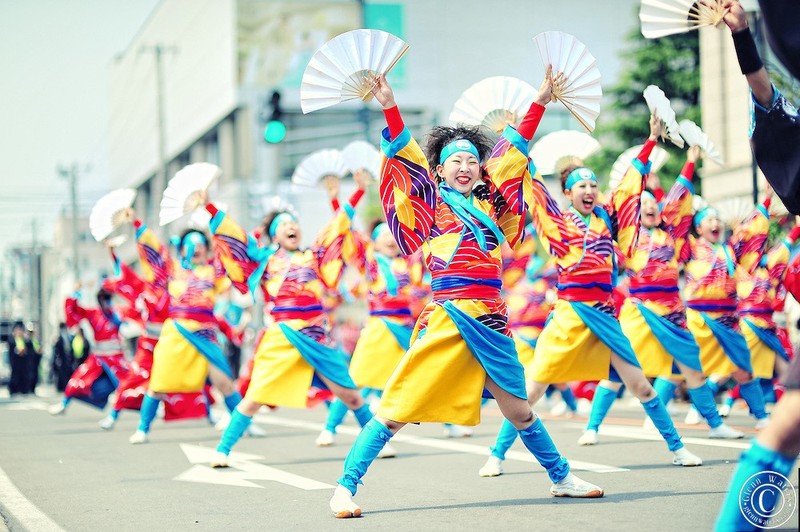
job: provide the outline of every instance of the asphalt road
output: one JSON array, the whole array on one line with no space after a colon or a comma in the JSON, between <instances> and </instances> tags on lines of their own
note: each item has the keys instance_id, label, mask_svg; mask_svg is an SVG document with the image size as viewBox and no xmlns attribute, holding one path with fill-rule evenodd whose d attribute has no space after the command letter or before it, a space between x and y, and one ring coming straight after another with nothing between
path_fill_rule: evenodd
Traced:
<instances>
[{"instance_id":1,"label":"asphalt road","mask_svg":"<svg viewBox=\"0 0 800 532\"><path fill-rule=\"evenodd\" d=\"M45 411L55 397L34 397L16 400L0 397L0 514L9 530L254 530L510 530L557 529L561 531L614 530L711 530L738 455L747 445L746 441L724 442L705 439L706 429L681 425L685 406L674 417L688 448L706 461L702 467L684 468L671 465L671 455L658 435L641 429L642 409L628 399L617 402L601 432L601 445L581 448L576 442L586 418L568 419L542 415L553 438L578 475L605 488L606 497L598 500L574 500L550 497L547 473L532 460L518 440L509 455L503 476L489 479L477 476L502 419L492 403L484 408L483 421L471 438L446 439L440 425L407 426L392 442L400 455L374 463L356 497L365 514L359 519L335 520L326 505L358 427L350 416L331 448L317 448L313 442L324 421L326 409L302 410L285 409L256 415L256 422L269 433L265 438L244 438L234 449L232 469L214 471L205 465L221 434L205 421L154 422L149 444L134 446L126 441L137 425L138 413L124 411L114 431L105 432L96 425L102 413L75 401L64 416L53 417ZM746 429L752 437L752 421L740 410L730 417L730 424ZM797 530L797 514L784 527ZM796 470L791 482L798 486Z\"/></svg>"}]
</instances>

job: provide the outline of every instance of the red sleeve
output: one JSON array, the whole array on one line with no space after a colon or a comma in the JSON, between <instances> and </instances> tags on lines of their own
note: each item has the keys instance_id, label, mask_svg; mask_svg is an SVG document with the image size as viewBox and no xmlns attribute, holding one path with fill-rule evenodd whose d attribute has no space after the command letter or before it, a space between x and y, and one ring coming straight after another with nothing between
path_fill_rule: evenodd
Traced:
<instances>
[{"instance_id":1,"label":"red sleeve","mask_svg":"<svg viewBox=\"0 0 800 532\"><path fill-rule=\"evenodd\" d=\"M335 213L339 211L340 209L340 203L338 199L339 198L333 197L330 202L332 208Z\"/></svg>"},{"instance_id":2,"label":"red sleeve","mask_svg":"<svg viewBox=\"0 0 800 532\"><path fill-rule=\"evenodd\" d=\"M771 204L771 196L768 196L764 199L763 204L764 208L768 210Z\"/></svg>"},{"instance_id":3,"label":"red sleeve","mask_svg":"<svg viewBox=\"0 0 800 532\"><path fill-rule=\"evenodd\" d=\"M647 164L650 155L652 151L656 144L656 141L648 139L644 144L637 158L643 164Z\"/></svg>"},{"instance_id":4,"label":"red sleeve","mask_svg":"<svg viewBox=\"0 0 800 532\"><path fill-rule=\"evenodd\" d=\"M689 181L692 181L693 175L694 175L695 163L687 160L682 170L680 175Z\"/></svg>"},{"instance_id":5,"label":"red sleeve","mask_svg":"<svg viewBox=\"0 0 800 532\"><path fill-rule=\"evenodd\" d=\"M390 134L392 139L396 138L402 132L405 127L403 120L398 107L396 105L383 111L386 119Z\"/></svg>"},{"instance_id":6,"label":"red sleeve","mask_svg":"<svg viewBox=\"0 0 800 532\"><path fill-rule=\"evenodd\" d=\"M216 215L218 211L218 209L212 203L208 203L205 207L207 211L212 217Z\"/></svg>"},{"instance_id":7,"label":"red sleeve","mask_svg":"<svg viewBox=\"0 0 800 532\"><path fill-rule=\"evenodd\" d=\"M790 242L794 243L799 237L800 239L800 225L796 225L796 226L792 228L792 229L787 236L787 238Z\"/></svg>"},{"instance_id":8,"label":"red sleeve","mask_svg":"<svg viewBox=\"0 0 800 532\"><path fill-rule=\"evenodd\" d=\"M134 228L138 230L143 224L143 222L139 219L135 219L133 222Z\"/></svg>"},{"instance_id":9,"label":"red sleeve","mask_svg":"<svg viewBox=\"0 0 800 532\"><path fill-rule=\"evenodd\" d=\"M663 199L664 199L666 195L663 189L664 188L659 187L653 190L652 191L653 195L658 203L661 203Z\"/></svg>"},{"instance_id":10,"label":"red sleeve","mask_svg":"<svg viewBox=\"0 0 800 532\"><path fill-rule=\"evenodd\" d=\"M349 203L351 207L355 208L363 197L364 193L365 193L364 189L357 188L355 192L350 196Z\"/></svg>"},{"instance_id":11,"label":"red sleeve","mask_svg":"<svg viewBox=\"0 0 800 532\"><path fill-rule=\"evenodd\" d=\"M535 102L530 107L528 111L518 127L517 131L524 139L531 140L537 129L543 115L545 111L545 107Z\"/></svg>"}]
</instances>

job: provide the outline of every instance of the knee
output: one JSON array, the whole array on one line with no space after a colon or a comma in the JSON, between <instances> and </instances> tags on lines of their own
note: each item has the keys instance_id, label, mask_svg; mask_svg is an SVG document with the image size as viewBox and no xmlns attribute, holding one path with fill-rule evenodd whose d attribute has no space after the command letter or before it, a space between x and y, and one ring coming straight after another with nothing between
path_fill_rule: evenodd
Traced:
<instances>
[{"instance_id":1,"label":"knee","mask_svg":"<svg viewBox=\"0 0 800 532\"><path fill-rule=\"evenodd\" d=\"M224 379L217 383L217 387L222 394L226 397L230 395L235 391L235 387L233 381L228 379Z\"/></svg>"},{"instance_id":2,"label":"knee","mask_svg":"<svg viewBox=\"0 0 800 532\"><path fill-rule=\"evenodd\" d=\"M753 380L753 375L744 370L738 369L733 373L733 379L739 384L745 384Z\"/></svg>"},{"instance_id":3,"label":"knee","mask_svg":"<svg viewBox=\"0 0 800 532\"><path fill-rule=\"evenodd\" d=\"M642 377L641 379L637 379L634 383L631 383L630 387L631 393L641 400L647 400L651 399L656 396L655 390L650 383L646 378Z\"/></svg>"},{"instance_id":4,"label":"knee","mask_svg":"<svg viewBox=\"0 0 800 532\"><path fill-rule=\"evenodd\" d=\"M536 417L532 410L528 409L527 411L521 411L517 413L513 413L507 416L508 421L518 430L522 430L528 427L534 420L535 422Z\"/></svg>"},{"instance_id":5,"label":"knee","mask_svg":"<svg viewBox=\"0 0 800 532\"><path fill-rule=\"evenodd\" d=\"M236 408L239 412L249 417L254 416L259 410L262 405L254 402L245 398L240 401Z\"/></svg>"},{"instance_id":6,"label":"knee","mask_svg":"<svg viewBox=\"0 0 800 532\"><path fill-rule=\"evenodd\" d=\"M358 392L354 390L349 390L345 393L341 394L338 398L346 405L348 409L352 410L356 410L360 408L364 404L364 400Z\"/></svg>"},{"instance_id":7,"label":"knee","mask_svg":"<svg viewBox=\"0 0 800 532\"><path fill-rule=\"evenodd\" d=\"M383 424L394 434L398 432L406 423L401 423L393 420L385 419L378 420Z\"/></svg>"}]
</instances>

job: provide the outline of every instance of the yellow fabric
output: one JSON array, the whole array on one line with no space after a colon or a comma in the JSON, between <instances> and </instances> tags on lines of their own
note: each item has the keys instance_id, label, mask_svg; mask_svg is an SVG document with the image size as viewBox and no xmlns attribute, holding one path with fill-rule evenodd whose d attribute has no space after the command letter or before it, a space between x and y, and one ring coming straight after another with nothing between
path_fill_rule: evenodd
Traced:
<instances>
[{"instance_id":1,"label":"yellow fabric","mask_svg":"<svg viewBox=\"0 0 800 532\"><path fill-rule=\"evenodd\" d=\"M522 340L520 336L529 337L529 336L525 334L525 329L533 329L535 328L523 327L513 331L513 335L519 361L527 369L533 362L535 350L528 342Z\"/></svg>"},{"instance_id":2,"label":"yellow fabric","mask_svg":"<svg viewBox=\"0 0 800 532\"><path fill-rule=\"evenodd\" d=\"M368 318L365 328L361 332L351 360L349 371L354 382L360 387L365 387L383 390L388 380L407 351L398 342L381 317L372 316Z\"/></svg>"},{"instance_id":3,"label":"yellow fabric","mask_svg":"<svg viewBox=\"0 0 800 532\"><path fill-rule=\"evenodd\" d=\"M386 385L377 414L382 417L401 422L439 422L473 426L480 422L480 406L486 375L482 367L470 350L444 309L437 305L429 314L426 333L412 341L411 347L402 359ZM471 316L478 316L486 313L486 306L479 301L467 300L452 300L455 306Z\"/></svg>"},{"instance_id":4,"label":"yellow fabric","mask_svg":"<svg viewBox=\"0 0 800 532\"><path fill-rule=\"evenodd\" d=\"M529 376L533 381L544 383L560 383L578 380L601 380L609 377L611 351L585 324L567 301L557 300L552 317L537 340L536 355L530 368Z\"/></svg>"},{"instance_id":5,"label":"yellow fabric","mask_svg":"<svg viewBox=\"0 0 800 532\"><path fill-rule=\"evenodd\" d=\"M311 385L315 369L303 358L299 352L289 341L277 325L269 328L265 333L256 351L251 382L246 394L246 398L258 403L279 406L302 408L306 406L308 391ZM304 320L288 320L283 323L297 331L309 323Z\"/></svg>"},{"instance_id":6,"label":"yellow fabric","mask_svg":"<svg viewBox=\"0 0 800 532\"><path fill-rule=\"evenodd\" d=\"M164 324L153 354L153 364L150 377L149 390L153 392L173 393L202 391L208 372L208 361L177 329L172 319L168 319ZM201 328L201 324L191 320L180 320L180 325L190 331L195 331Z\"/></svg>"},{"instance_id":7,"label":"yellow fabric","mask_svg":"<svg viewBox=\"0 0 800 532\"><path fill-rule=\"evenodd\" d=\"M760 340L758 336L753 331L749 325L742 320L740 323L740 327L750 349L751 357L751 363L754 378L762 378L772 380L774 372L776 353Z\"/></svg>"},{"instance_id":8,"label":"yellow fabric","mask_svg":"<svg viewBox=\"0 0 800 532\"><path fill-rule=\"evenodd\" d=\"M700 312L687 308L687 326L694 336L700 348L700 361L705 375L730 375L737 370L736 366L726 355L721 345L717 340L712 331L705 322Z\"/></svg>"},{"instance_id":9,"label":"yellow fabric","mask_svg":"<svg viewBox=\"0 0 800 532\"><path fill-rule=\"evenodd\" d=\"M626 300L622 307L619 319L624 334L630 341L645 376L652 378L658 377L673 378L672 368L673 358L652 332L648 324L635 304L630 300ZM658 314L663 314L659 304L648 302L640 302Z\"/></svg>"}]
</instances>

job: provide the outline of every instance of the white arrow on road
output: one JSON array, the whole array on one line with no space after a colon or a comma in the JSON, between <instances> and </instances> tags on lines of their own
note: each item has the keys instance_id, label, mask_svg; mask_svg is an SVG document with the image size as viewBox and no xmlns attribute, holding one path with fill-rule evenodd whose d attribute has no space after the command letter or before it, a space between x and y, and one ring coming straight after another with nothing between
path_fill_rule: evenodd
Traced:
<instances>
[{"instance_id":1,"label":"white arrow on road","mask_svg":"<svg viewBox=\"0 0 800 532\"><path fill-rule=\"evenodd\" d=\"M241 453L231 453L229 457L231 467L223 469L215 469L202 464L208 464L216 453L213 449L187 444L179 444L190 463L194 464L191 468L177 476L174 480L206 483L244 487L262 488L264 487L249 480L265 480L278 482L305 490L333 489L334 486L251 461L265 458L263 456Z\"/></svg>"}]
</instances>

